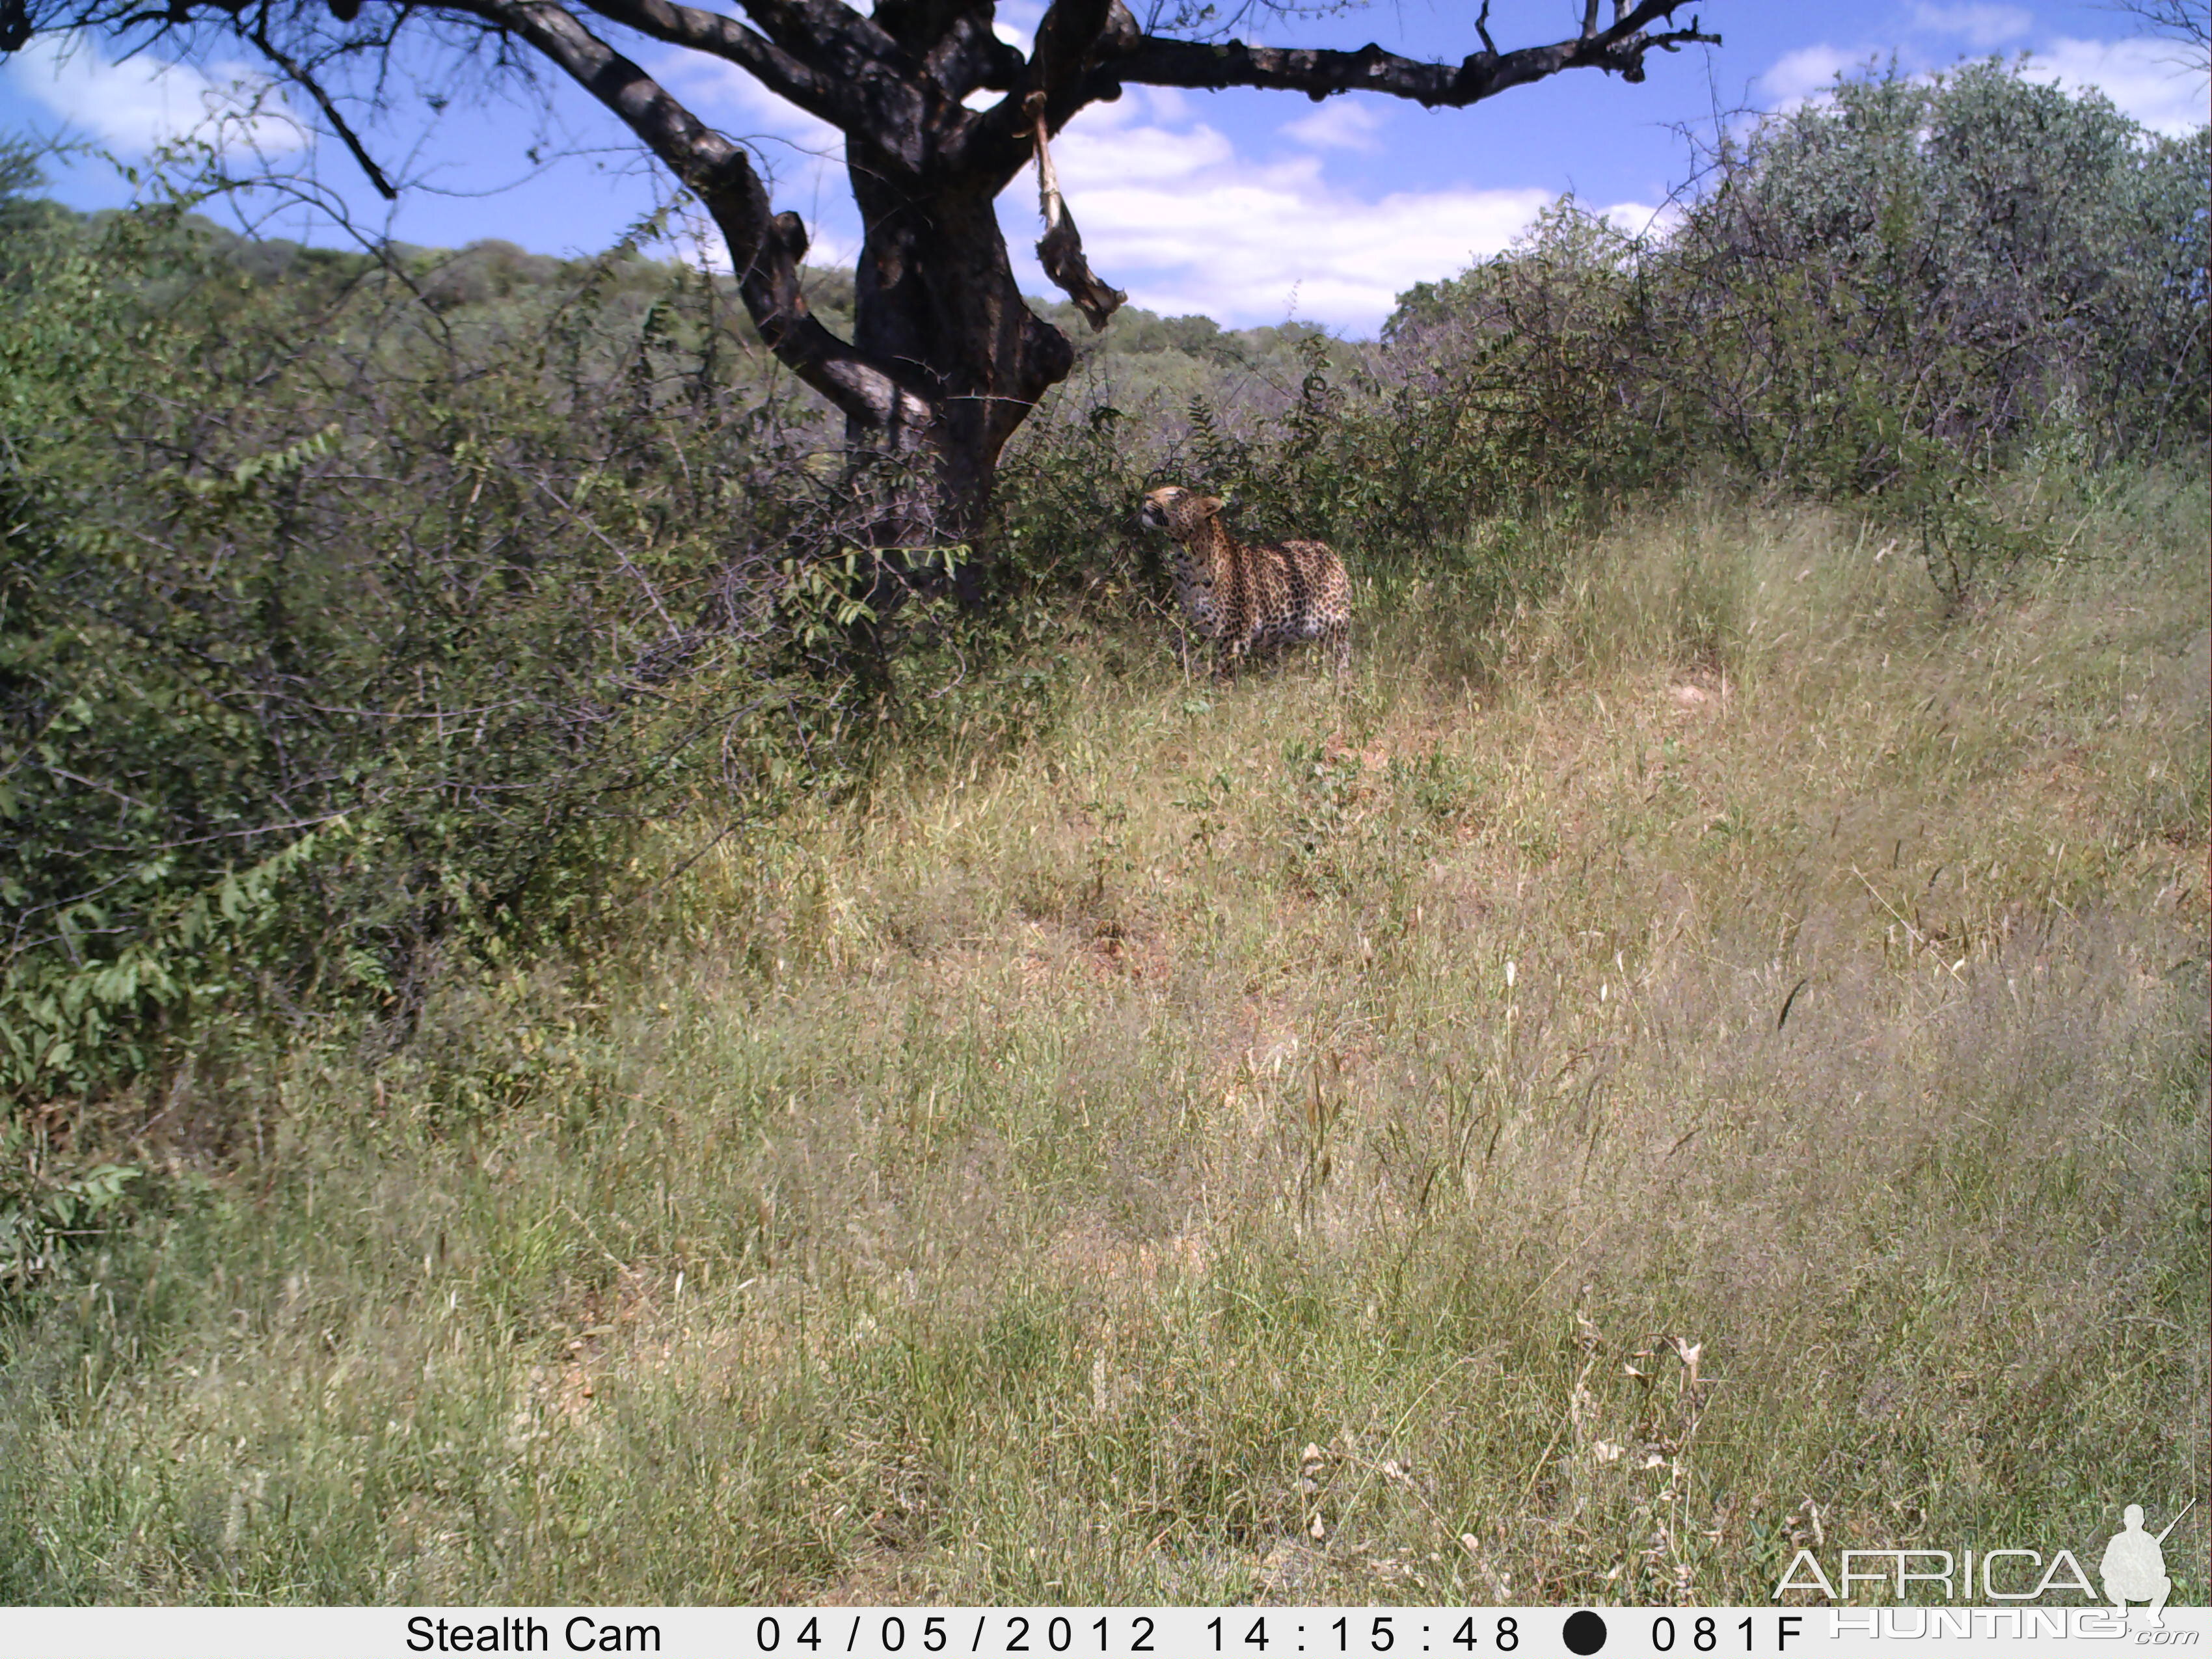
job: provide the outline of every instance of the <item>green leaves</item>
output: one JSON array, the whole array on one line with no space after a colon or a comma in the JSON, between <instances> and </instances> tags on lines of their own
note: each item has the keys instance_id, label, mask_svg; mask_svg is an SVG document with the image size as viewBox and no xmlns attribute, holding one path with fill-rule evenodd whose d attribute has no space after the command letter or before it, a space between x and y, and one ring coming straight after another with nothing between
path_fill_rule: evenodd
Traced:
<instances>
[{"instance_id":1,"label":"green leaves","mask_svg":"<svg viewBox=\"0 0 2212 1659\"><path fill-rule=\"evenodd\" d=\"M227 475L190 474L173 468L162 475L162 480L201 500L219 501L235 498L258 486L266 488L300 474L309 464L336 451L343 431L341 423L331 421L317 432L281 449L268 453L247 457L231 466Z\"/></svg>"},{"instance_id":2,"label":"green leaves","mask_svg":"<svg viewBox=\"0 0 2212 1659\"><path fill-rule=\"evenodd\" d=\"M48 1273L68 1249L104 1234L131 1207L133 1185L144 1180L146 1172L135 1165L104 1161L70 1176L48 1169L43 1149L26 1127L12 1120L0 1120L0 1300L19 1296Z\"/></svg>"},{"instance_id":3,"label":"green leaves","mask_svg":"<svg viewBox=\"0 0 2212 1659\"><path fill-rule=\"evenodd\" d=\"M629 247L579 268L490 246L457 258L391 249L382 259L236 240L179 213L155 209L13 233L0 246L11 325L0 341L0 1097L32 1101L104 1092L285 1021L345 1012L404 1031L431 974L556 940L605 910L641 822L708 794L738 809L811 776L778 761L840 730L849 678L820 672L875 616L849 525L804 510L819 483L789 464L790 392L737 378L747 360L713 347L720 298L696 275L646 264Z\"/></svg>"}]
</instances>

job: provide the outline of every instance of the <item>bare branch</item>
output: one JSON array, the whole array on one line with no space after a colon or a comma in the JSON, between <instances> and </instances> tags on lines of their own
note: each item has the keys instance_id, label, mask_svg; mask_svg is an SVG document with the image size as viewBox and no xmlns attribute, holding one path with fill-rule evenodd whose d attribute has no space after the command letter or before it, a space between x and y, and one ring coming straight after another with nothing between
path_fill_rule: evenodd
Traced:
<instances>
[{"instance_id":1,"label":"bare branch","mask_svg":"<svg viewBox=\"0 0 2212 1659\"><path fill-rule=\"evenodd\" d=\"M1486 29L1477 21L1486 46L1455 66L1408 59L1370 45L1355 52L1273 48L1234 41L1205 44L1147 36L1133 52L1095 70L1091 96L1103 96L1111 85L1126 82L1203 89L1248 87L1304 91L1317 101L1334 93L1362 89L1412 100L1428 106L1462 106L1571 69L1597 68L1636 83L1644 78L1644 58L1652 48L1672 52L1686 44L1721 45L1721 36L1702 33L1694 16L1689 27L1645 33L1646 25L1671 16L1685 0L1644 0L1602 31L1595 31L1595 0L1587 0L1586 21L1594 31L1571 40L1499 53L1489 46Z\"/></svg>"},{"instance_id":2,"label":"bare branch","mask_svg":"<svg viewBox=\"0 0 2212 1659\"><path fill-rule=\"evenodd\" d=\"M2136 17L2143 33L2175 41L2184 48L2178 59L2199 71L2212 68L2212 15L2201 0L2106 0L2106 9Z\"/></svg>"},{"instance_id":3,"label":"bare branch","mask_svg":"<svg viewBox=\"0 0 2212 1659\"><path fill-rule=\"evenodd\" d=\"M256 24L249 37L256 47L290 78L306 89L380 195L386 201L397 201L398 193L319 82L309 71L268 39L265 14Z\"/></svg>"},{"instance_id":4,"label":"bare branch","mask_svg":"<svg viewBox=\"0 0 2212 1659\"><path fill-rule=\"evenodd\" d=\"M1109 23L1114 0L1055 0L1038 25L1031 60L1030 92L1042 92L1053 103L1060 103L1082 70ZM1066 112L1057 111L1062 120Z\"/></svg>"},{"instance_id":5,"label":"bare branch","mask_svg":"<svg viewBox=\"0 0 2212 1659\"><path fill-rule=\"evenodd\" d=\"M1027 71L1027 61L1018 48L997 38L981 9L963 9L922 58L923 73L941 88L948 99L959 100L977 88L1009 91Z\"/></svg>"},{"instance_id":6,"label":"bare branch","mask_svg":"<svg viewBox=\"0 0 2212 1659\"><path fill-rule=\"evenodd\" d=\"M601 16L660 41L705 52L738 65L773 92L825 120L839 125L864 117L864 109L849 83L823 76L805 62L730 17L664 0L584 0L584 3Z\"/></svg>"}]
</instances>

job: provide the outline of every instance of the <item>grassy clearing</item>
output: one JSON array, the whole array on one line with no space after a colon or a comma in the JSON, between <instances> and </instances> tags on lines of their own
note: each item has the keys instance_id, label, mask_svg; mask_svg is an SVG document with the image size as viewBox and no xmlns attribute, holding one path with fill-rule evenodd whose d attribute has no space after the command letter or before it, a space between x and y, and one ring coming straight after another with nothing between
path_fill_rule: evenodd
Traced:
<instances>
[{"instance_id":1,"label":"grassy clearing","mask_svg":"<svg viewBox=\"0 0 2212 1659\"><path fill-rule=\"evenodd\" d=\"M1345 688L1294 666L1218 688L1079 641L1065 718L1015 752L944 752L886 770L867 799L722 843L605 959L449 993L410 1058L375 1073L303 1047L221 1174L179 1164L170 1220L99 1257L35 1318L0 1329L0 1600L1764 1601L1796 1543L2099 1548L2129 1500L2167 1515L2204 1486L2207 1446L2207 493L2150 485L2105 507L2072 567L1968 620L1943 622L1919 571L1835 516L1689 505L1575 550L1559 595L1480 631L1435 588L1377 595ZM2179 1601L2204 1599L2203 1510L2167 1541Z\"/></svg>"}]
</instances>

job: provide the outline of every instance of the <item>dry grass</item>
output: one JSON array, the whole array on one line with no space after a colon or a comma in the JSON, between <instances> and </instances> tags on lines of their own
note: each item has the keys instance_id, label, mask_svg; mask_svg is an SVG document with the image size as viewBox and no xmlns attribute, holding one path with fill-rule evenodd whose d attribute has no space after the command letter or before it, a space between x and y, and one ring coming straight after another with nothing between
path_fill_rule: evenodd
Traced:
<instances>
[{"instance_id":1,"label":"dry grass","mask_svg":"<svg viewBox=\"0 0 2212 1659\"><path fill-rule=\"evenodd\" d=\"M1965 622L1942 623L1919 573L1830 516L1695 507L1620 529L1579 554L1565 591L1478 638L1438 591L1379 597L1345 688L1295 665L1223 687L1092 666L1056 728L1013 751L939 754L887 770L866 803L795 817L702 860L619 958L452 994L416 1059L374 1079L308 1049L270 1087L278 1129L252 1168L179 1178L190 1197L161 1237L118 1248L40 1320L0 1334L0 1595L41 1600L1763 1601L1795 1545L2099 1547L2130 1500L2169 1514L2203 1486L2206 1455L2206 509L2202 485L2122 499L2082 541L2100 555ZM2204 1598L2203 1510L2168 1541L2180 1601Z\"/></svg>"}]
</instances>

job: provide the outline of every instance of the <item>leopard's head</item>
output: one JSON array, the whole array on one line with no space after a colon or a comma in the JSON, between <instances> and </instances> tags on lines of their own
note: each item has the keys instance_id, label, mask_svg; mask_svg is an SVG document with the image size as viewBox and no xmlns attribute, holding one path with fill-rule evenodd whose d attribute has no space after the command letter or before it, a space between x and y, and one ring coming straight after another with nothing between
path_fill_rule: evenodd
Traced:
<instances>
[{"instance_id":1,"label":"leopard's head","mask_svg":"<svg viewBox=\"0 0 2212 1659\"><path fill-rule=\"evenodd\" d=\"M1152 490L1144 497L1139 511L1140 520L1150 528L1167 531L1179 539L1189 541L1201 531L1207 520L1220 514L1224 503L1218 498L1202 495L1180 486L1168 485Z\"/></svg>"}]
</instances>

